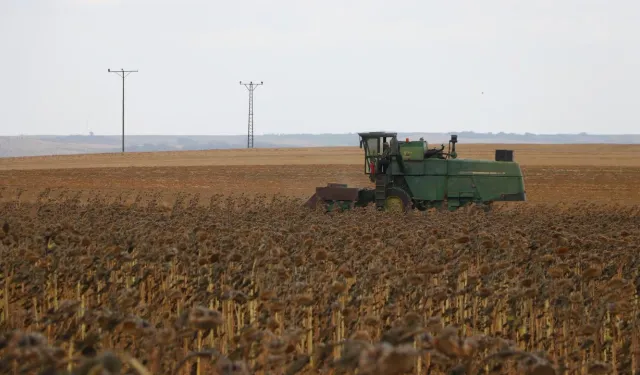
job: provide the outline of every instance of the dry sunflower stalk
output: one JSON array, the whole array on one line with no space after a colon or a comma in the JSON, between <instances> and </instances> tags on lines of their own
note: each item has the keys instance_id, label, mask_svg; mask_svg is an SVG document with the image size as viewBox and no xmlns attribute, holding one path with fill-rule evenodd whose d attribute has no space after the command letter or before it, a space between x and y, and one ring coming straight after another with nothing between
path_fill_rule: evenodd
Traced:
<instances>
[{"instance_id":1,"label":"dry sunflower stalk","mask_svg":"<svg viewBox=\"0 0 640 375\"><path fill-rule=\"evenodd\" d=\"M636 255L640 231L638 207L572 203L558 207L538 205L496 210L490 214L468 211L433 213L392 216L366 208L330 215L302 210L298 200L276 197L212 197L205 208L198 195L184 193L168 204L159 194L127 193L113 199L86 192L91 198L81 203L77 193L46 191L34 203L2 203L0 223L0 372L44 374L320 374L337 373L382 374L635 374L640 365L638 293L640 286L639 261Z\"/></svg>"}]
</instances>

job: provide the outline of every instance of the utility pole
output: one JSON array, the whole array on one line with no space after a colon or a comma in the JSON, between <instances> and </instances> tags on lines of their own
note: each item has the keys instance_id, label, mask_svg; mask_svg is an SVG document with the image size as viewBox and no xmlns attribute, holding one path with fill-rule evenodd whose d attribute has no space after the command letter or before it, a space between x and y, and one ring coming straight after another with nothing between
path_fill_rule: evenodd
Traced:
<instances>
[{"instance_id":1,"label":"utility pole","mask_svg":"<svg viewBox=\"0 0 640 375\"><path fill-rule=\"evenodd\" d=\"M138 70L134 70L126 71L123 68L119 71L108 69L108 72L118 74L122 79L122 152L125 153L125 78L131 73L138 72Z\"/></svg>"},{"instance_id":2,"label":"utility pole","mask_svg":"<svg viewBox=\"0 0 640 375\"><path fill-rule=\"evenodd\" d=\"M256 87L264 84L261 80L260 84L251 82L247 84L240 81L240 84L245 86L249 92L249 103L248 126L248 131L247 148L253 148L254 144L253 119L253 93Z\"/></svg>"}]
</instances>

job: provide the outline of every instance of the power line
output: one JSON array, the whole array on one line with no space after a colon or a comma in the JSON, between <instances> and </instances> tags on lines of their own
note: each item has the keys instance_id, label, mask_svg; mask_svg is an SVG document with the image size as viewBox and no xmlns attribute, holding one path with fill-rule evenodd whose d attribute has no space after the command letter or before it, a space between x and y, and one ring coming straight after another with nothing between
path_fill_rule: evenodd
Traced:
<instances>
[{"instance_id":1,"label":"power line","mask_svg":"<svg viewBox=\"0 0 640 375\"><path fill-rule=\"evenodd\" d=\"M253 121L253 93L256 87L264 84L261 80L260 84L251 82L247 84L240 81L240 84L245 86L249 92L249 103L248 126L248 131L247 148L253 148L254 144L254 134L253 130L254 126Z\"/></svg>"},{"instance_id":2,"label":"power line","mask_svg":"<svg viewBox=\"0 0 640 375\"><path fill-rule=\"evenodd\" d=\"M118 74L122 79L122 152L125 153L125 78L131 73L138 72L138 70L134 70L126 71L123 68L119 71L108 69L108 72Z\"/></svg>"}]
</instances>

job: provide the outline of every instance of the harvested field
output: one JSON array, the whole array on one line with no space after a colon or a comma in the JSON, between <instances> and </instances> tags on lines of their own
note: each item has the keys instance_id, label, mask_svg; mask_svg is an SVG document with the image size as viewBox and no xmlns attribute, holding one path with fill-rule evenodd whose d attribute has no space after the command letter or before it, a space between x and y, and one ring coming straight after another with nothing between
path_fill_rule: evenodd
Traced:
<instances>
[{"instance_id":1,"label":"harvested field","mask_svg":"<svg viewBox=\"0 0 640 375\"><path fill-rule=\"evenodd\" d=\"M372 186L360 165L291 165L287 166L181 167L169 167L44 170L0 171L0 188L5 190L3 195L11 200L21 190L23 200L31 201L46 187L53 188L52 195L64 190L80 193L84 199L92 195L95 190L112 197L122 195L132 200L140 192L156 192L161 194L161 204L170 206L178 192L199 193L204 201L214 194L277 194L297 198L307 198L314 193L316 186L323 186L330 182L340 182L355 186ZM532 166L524 165L523 169L527 199L531 202L568 202L582 199L592 201L640 202L640 192L637 187L640 180L640 167Z\"/></svg>"},{"instance_id":2,"label":"harvested field","mask_svg":"<svg viewBox=\"0 0 640 375\"><path fill-rule=\"evenodd\" d=\"M124 195L133 199L140 191L161 193L163 205L171 205L177 192L199 193L204 200L215 194L277 194L300 198L312 196L316 186L323 186L330 182L342 182L357 186L372 186L363 173L363 156L360 148L311 148L307 149L273 149L227 150L150 153L110 154L0 159L0 188L5 187L5 196L14 197L19 189L23 200L32 200L44 188L74 191L97 191L112 196ZM495 148L515 149L515 158L522 164L528 199L532 202L562 202L580 199L599 201L640 202L637 184L640 179L640 146L634 145L491 145L463 144L458 147L460 157L492 159Z\"/></svg>"},{"instance_id":3,"label":"harvested field","mask_svg":"<svg viewBox=\"0 0 640 375\"><path fill-rule=\"evenodd\" d=\"M149 155L159 163L143 166L143 154L123 156L135 167L126 168L112 161L123 155L76 156L54 162L41 158L0 161L0 373L52 373L229 374L357 374L636 374L640 365L638 293L640 286L638 244L640 240L639 159L633 159L640 149L629 145L621 154L604 154L603 149L621 150L621 146L562 146L565 164L530 147L530 156L516 145L516 158L523 163L529 202L498 208L488 214L471 208L442 213L416 212L405 215L386 214L367 209L329 215L300 209L298 197L309 197L315 186L334 181L366 186L359 157L349 155L353 150L321 150L334 164L328 165L318 156L285 165L216 165L204 156L166 162L168 155ZM266 150L285 161L289 156ZM91 168L93 158L102 168ZM601 155L589 152L601 147ZM485 146L485 154L496 146Z\"/></svg>"},{"instance_id":4,"label":"harvested field","mask_svg":"<svg viewBox=\"0 0 640 375\"><path fill-rule=\"evenodd\" d=\"M0 170L34 169L87 168L127 167L210 166L279 165L363 165L363 150L356 147L335 147L329 148L261 149L221 150L144 153L71 155L36 157L0 158ZM640 165L640 145L613 145L605 144L583 145L515 144L502 145L484 144L463 144L456 145L459 157L466 158L493 159L495 149L505 148L514 150L516 160L526 166L607 166L636 167Z\"/></svg>"}]
</instances>

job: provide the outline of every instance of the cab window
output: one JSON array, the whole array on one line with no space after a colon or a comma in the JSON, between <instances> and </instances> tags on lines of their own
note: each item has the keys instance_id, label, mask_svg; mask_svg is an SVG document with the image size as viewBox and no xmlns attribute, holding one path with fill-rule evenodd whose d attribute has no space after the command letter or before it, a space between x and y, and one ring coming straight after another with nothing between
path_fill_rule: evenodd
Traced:
<instances>
[{"instance_id":1,"label":"cab window","mask_svg":"<svg viewBox=\"0 0 640 375\"><path fill-rule=\"evenodd\" d=\"M367 144L367 155L372 156L380 154L380 152L379 147L380 147L378 138L370 138L366 140Z\"/></svg>"}]
</instances>

